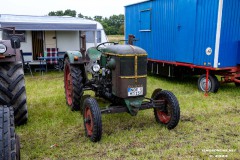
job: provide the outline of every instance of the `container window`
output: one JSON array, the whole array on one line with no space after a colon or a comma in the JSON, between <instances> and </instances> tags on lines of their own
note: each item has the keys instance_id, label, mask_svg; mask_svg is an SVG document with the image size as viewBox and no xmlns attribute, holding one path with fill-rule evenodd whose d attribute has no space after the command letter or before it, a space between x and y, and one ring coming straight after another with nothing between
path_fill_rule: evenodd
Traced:
<instances>
[{"instance_id":1,"label":"container window","mask_svg":"<svg viewBox=\"0 0 240 160\"><path fill-rule=\"evenodd\" d=\"M97 31L97 43L101 43L101 31Z\"/></svg>"},{"instance_id":2,"label":"container window","mask_svg":"<svg viewBox=\"0 0 240 160\"><path fill-rule=\"evenodd\" d=\"M26 31L15 31L15 35L19 37L20 38L20 42L26 42ZM13 35L13 32L9 30L4 30L3 33L2 37L4 41L5 40L10 40Z\"/></svg>"},{"instance_id":3,"label":"container window","mask_svg":"<svg viewBox=\"0 0 240 160\"><path fill-rule=\"evenodd\" d=\"M92 31L86 31L86 43L94 43L95 42L94 39L94 32ZM101 43L101 31L97 31L97 43Z\"/></svg>"},{"instance_id":4,"label":"container window","mask_svg":"<svg viewBox=\"0 0 240 160\"><path fill-rule=\"evenodd\" d=\"M144 10L140 11L140 31L151 31L151 9L146 9L148 10Z\"/></svg>"}]
</instances>

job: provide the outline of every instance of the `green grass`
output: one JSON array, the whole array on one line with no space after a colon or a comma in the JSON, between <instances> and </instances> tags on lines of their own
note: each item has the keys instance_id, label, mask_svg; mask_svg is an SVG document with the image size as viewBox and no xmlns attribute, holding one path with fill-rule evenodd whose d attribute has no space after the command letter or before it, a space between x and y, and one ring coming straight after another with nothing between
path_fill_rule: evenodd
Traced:
<instances>
[{"instance_id":1,"label":"green grass","mask_svg":"<svg viewBox=\"0 0 240 160\"><path fill-rule=\"evenodd\" d=\"M124 36L122 35L108 35L108 38L110 42L120 42L118 43L123 44L124 43L123 39L124 41Z\"/></svg>"},{"instance_id":2,"label":"green grass","mask_svg":"<svg viewBox=\"0 0 240 160\"><path fill-rule=\"evenodd\" d=\"M72 112L66 105L63 86L63 72L48 72L42 76L38 73L31 77L28 74L25 79L27 92L29 116L29 120L27 124L23 126L17 127L17 132L20 136L21 140L21 156L23 160L42 159L46 160L51 159L152 159L207 159L216 155L227 155L229 159L238 159L240 146L240 116L240 94L239 89L232 84L228 84L222 85L217 94L211 94L206 98L203 93L198 91L196 85L197 79L194 77L181 80L151 76L148 77L148 91L147 95L149 98L155 88L161 88L172 91L178 99L181 107L181 119L179 125L173 130L169 131L163 126L156 123L152 109L139 112L137 116L133 117L126 113L118 114L102 115L103 131L102 140L98 143L91 143L85 136L82 117L79 112ZM229 149L230 151L210 151L206 149Z\"/></svg>"}]
</instances>

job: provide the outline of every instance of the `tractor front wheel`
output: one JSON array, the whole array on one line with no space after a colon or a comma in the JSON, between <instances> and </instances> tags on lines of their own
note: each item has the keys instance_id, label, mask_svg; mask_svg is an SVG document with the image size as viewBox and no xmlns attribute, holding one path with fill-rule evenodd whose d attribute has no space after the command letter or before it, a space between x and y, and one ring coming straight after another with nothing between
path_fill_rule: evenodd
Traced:
<instances>
[{"instance_id":1,"label":"tractor front wheel","mask_svg":"<svg viewBox=\"0 0 240 160\"><path fill-rule=\"evenodd\" d=\"M154 108L154 112L155 118L157 122L162 124L166 126L169 130L175 128L179 122L180 116L180 109L179 104L177 99L173 93L169 91L167 91L155 90L152 95L152 99L157 100L163 100L165 101L165 105L163 111L162 109Z\"/></svg>"},{"instance_id":2,"label":"tractor front wheel","mask_svg":"<svg viewBox=\"0 0 240 160\"><path fill-rule=\"evenodd\" d=\"M101 140L102 132L102 126L101 113L100 109L96 100L90 97L85 99L83 105L83 116L85 132L86 136L93 142L97 142Z\"/></svg>"},{"instance_id":3,"label":"tractor front wheel","mask_svg":"<svg viewBox=\"0 0 240 160\"><path fill-rule=\"evenodd\" d=\"M67 105L70 106L71 110L74 111L79 110L80 108L80 103L81 97L83 94L83 86L82 79L83 81L82 73L81 69L79 65L70 64L69 60L70 59L66 58L64 64L64 85L66 101Z\"/></svg>"}]
</instances>

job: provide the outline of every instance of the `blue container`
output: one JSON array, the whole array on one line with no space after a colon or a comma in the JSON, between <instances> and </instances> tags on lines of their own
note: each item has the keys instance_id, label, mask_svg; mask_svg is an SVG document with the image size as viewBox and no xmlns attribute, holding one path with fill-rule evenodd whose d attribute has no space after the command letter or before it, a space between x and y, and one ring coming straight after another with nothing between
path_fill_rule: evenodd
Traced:
<instances>
[{"instance_id":1,"label":"blue container","mask_svg":"<svg viewBox=\"0 0 240 160\"><path fill-rule=\"evenodd\" d=\"M147 51L149 59L173 62L178 62L191 64L199 66L217 68L234 67L240 64L240 0L152 0L130 5L125 7L125 38L127 39L129 34L133 34L139 40L134 44L141 47Z\"/></svg>"}]
</instances>

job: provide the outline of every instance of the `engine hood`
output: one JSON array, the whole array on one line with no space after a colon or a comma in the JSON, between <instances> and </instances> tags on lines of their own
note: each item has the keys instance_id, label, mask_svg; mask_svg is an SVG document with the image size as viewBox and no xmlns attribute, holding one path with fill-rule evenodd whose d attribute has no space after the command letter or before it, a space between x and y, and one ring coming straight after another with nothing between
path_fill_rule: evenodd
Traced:
<instances>
[{"instance_id":1,"label":"engine hood","mask_svg":"<svg viewBox=\"0 0 240 160\"><path fill-rule=\"evenodd\" d=\"M102 53L108 53L120 55L132 54L136 55L135 54L145 55L143 54L147 55L147 52L143 49L139 47L130 45L108 45L110 46L106 46L106 48L100 49L104 52Z\"/></svg>"}]
</instances>

